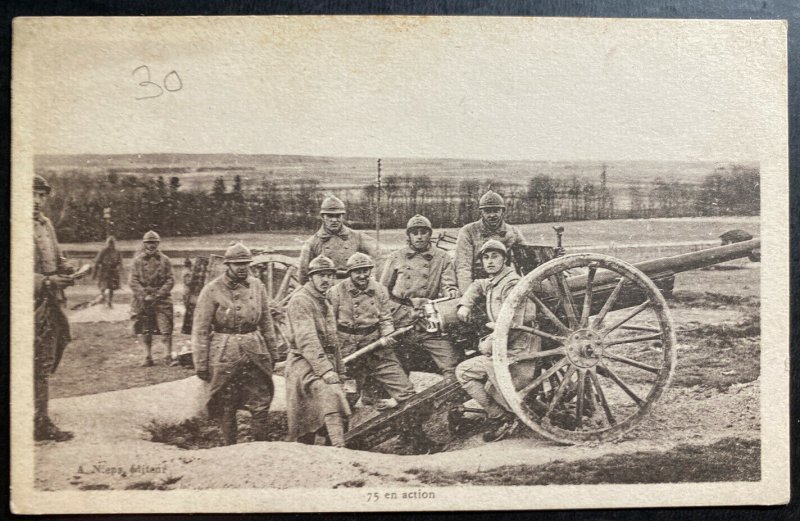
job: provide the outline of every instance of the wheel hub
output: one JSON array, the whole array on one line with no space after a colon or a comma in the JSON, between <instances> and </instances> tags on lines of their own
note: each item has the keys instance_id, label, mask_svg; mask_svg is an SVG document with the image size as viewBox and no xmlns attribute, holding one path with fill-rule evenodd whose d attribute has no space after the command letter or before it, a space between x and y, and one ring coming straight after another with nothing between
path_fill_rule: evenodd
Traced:
<instances>
[{"instance_id":1,"label":"wheel hub","mask_svg":"<svg viewBox=\"0 0 800 521\"><path fill-rule=\"evenodd\" d=\"M600 360L603 352L604 344L600 335L596 332L590 329L581 329L574 332L569 336L565 345L567 356L574 365L581 368L590 368L596 365Z\"/></svg>"}]
</instances>

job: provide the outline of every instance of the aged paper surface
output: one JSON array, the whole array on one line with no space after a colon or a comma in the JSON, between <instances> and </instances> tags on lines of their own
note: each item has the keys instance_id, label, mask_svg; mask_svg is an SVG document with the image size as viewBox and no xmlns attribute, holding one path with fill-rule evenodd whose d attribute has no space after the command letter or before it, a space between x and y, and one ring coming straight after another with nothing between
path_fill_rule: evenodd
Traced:
<instances>
[{"instance_id":1,"label":"aged paper surface","mask_svg":"<svg viewBox=\"0 0 800 521\"><path fill-rule=\"evenodd\" d=\"M525 509L699 505L777 504L788 501L789 267L786 24L779 21L752 21L386 17L27 18L14 21L12 116L12 324L11 461L12 508L16 513L257 512ZM703 271L643 270L656 281L674 281L665 304L672 312L639 327L662 341L642 340L640 354L673 352L677 360L668 387L631 383L643 405L640 419L624 388L594 364L613 355L611 345L568 343L564 360L602 381L615 414L636 416L637 426L627 434L586 441L593 426L564 422L558 432L539 421L543 412L511 405L520 428L501 441L483 441L480 413L458 425L441 443L405 446L396 441L362 450L284 442L286 407L284 378L276 373L268 442L252 442L249 414L239 413L239 444L222 447L215 424L203 415L203 383L186 367L140 367L143 355L130 326L128 276L143 233L155 227L175 269L173 351L191 349L190 336L182 332L181 260L221 256L233 240L297 261L301 245L318 227L316 204L332 193L348 203L348 223L375 238L377 192L381 194L380 262L405 242L406 219L423 212L454 238L460 226L478 218L478 197L490 188L505 196L506 216L534 244L556 246L552 226L563 226L566 253L601 253L635 263L719 246L719 235L734 228L761 239L760 250ZM73 438L59 442L51 429L34 442L34 336L31 195L34 173L54 187L44 208L74 268L91 263L109 233L117 236L124 273L114 308L96 299L96 282L83 280L65 289L73 337L56 372L49 377L49 418ZM538 396L568 417L583 418L574 389L559 403L554 393L573 373L554 372ZM586 422L611 422L600 393L587 376ZM410 373L418 395L439 378L434 371ZM666 378L666 370L639 363L632 367ZM384 185L375 190L378 157ZM154 340L153 358L164 356Z\"/></svg>"}]
</instances>

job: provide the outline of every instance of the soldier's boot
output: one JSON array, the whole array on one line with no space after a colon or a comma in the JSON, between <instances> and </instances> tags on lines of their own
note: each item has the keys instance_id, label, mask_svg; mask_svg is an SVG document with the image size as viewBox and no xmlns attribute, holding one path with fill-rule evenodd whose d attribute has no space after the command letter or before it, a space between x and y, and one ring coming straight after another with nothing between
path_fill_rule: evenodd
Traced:
<instances>
[{"instance_id":1,"label":"soldier's boot","mask_svg":"<svg viewBox=\"0 0 800 521\"><path fill-rule=\"evenodd\" d=\"M113 308L113 295L114 291L110 289L108 291L108 298L107 302L108 308Z\"/></svg>"},{"instance_id":2,"label":"soldier's boot","mask_svg":"<svg viewBox=\"0 0 800 521\"><path fill-rule=\"evenodd\" d=\"M335 447L344 447L344 439L345 427L343 417L338 413L334 413L325 415L324 421L328 437L332 446Z\"/></svg>"},{"instance_id":3,"label":"soldier's boot","mask_svg":"<svg viewBox=\"0 0 800 521\"><path fill-rule=\"evenodd\" d=\"M224 407L221 418L221 428L223 439L223 445L232 445L237 443L237 439L238 429L236 415L236 409L231 407Z\"/></svg>"},{"instance_id":4,"label":"soldier's boot","mask_svg":"<svg viewBox=\"0 0 800 521\"><path fill-rule=\"evenodd\" d=\"M164 361L165 365L170 366L176 366L179 364L177 358L177 354L173 353L172 348L172 335L162 335L160 338L160 343L162 344L165 355Z\"/></svg>"},{"instance_id":5,"label":"soldier's boot","mask_svg":"<svg viewBox=\"0 0 800 521\"><path fill-rule=\"evenodd\" d=\"M138 334L137 337L137 342L144 347L146 355L145 361L143 362L142 367L149 367L153 366L152 353L152 339L151 335L147 334Z\"/></svg>"}]
</instances>

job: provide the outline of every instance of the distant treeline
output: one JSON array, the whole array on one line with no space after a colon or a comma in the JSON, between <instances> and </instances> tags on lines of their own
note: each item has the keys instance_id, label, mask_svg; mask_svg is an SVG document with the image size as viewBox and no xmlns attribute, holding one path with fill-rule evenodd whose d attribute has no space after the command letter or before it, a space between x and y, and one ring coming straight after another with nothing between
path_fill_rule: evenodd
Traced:
<instances>
[{"instance_id":1,"label":"distant treeline","mask_svg":"<svg viewBox=\"0 0 800 521\"><path fill-rule=\"evenodd\" d=\"M321 186L318 180L300 178L291 183L265 180L244 186L239 174L232 179L216 178L210 191L182 189L179 177L123 175L116 172L100 175L77 170L57 173L46 170L38 172L48 178L55 190L44 211L55 222L61 242L101 241L109 231L121 239L139 238L147 229L154 229L165 236L187 236L226 233L291 230L311 231L319 226L318 207L325 196L334 192L347 203L349 224L357 228L374 228L377 193L376 185L368 185L360 189L332 189ZM652 184L610 188L605 171L599 174L597 184L575 178L564 180L545 175L534 175L526 183L503 183L489 179L437 179L424 175L388 175L383 178L381 190L381 224L383 228L403 228L410 216L420 213L430 218L435 227L456 227L478 219L478 199L489 187L505 196L508 222L523 223L628 218L745 215L759 215L759 173L757 169L735 166L729 170L719 170L710 174L699 184L671 182L658 178ZM104 208L111 208L110 222L104 218Z\"/></svg>"}]
</instances>

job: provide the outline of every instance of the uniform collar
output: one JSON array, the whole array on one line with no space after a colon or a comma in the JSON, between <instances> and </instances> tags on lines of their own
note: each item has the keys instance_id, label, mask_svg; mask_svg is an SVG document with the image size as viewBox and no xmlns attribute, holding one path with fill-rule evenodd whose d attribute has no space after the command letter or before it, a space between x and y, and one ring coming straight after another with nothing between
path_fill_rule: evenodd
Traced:
<instances>
[{"instance_id":1,"label":"uniform collar","mask_svg":"<svg viewBox=\"0 0 800 521\"><path fill-rule=\"evenodd\" d=\"M230 275L226 272L224 276L225 285L230 289L234 290L241 286L242 287L249 288L250 284L246 277L244 280L239 281L232 278L231 279Z\"/></svg>"},{"instance_id":2,"label":"uniform collar","mask_svg":"<svg viewBox=\"0 0 800 521\"><path fill-rule=\"evenodd\" d=\"M353 279L347 279L345 283L346 284L346 288L352 297L355 297L361 294L365 294L369 296L375 296L375 289L372 284L371 279L368 283L366 289L362 290L356 287L352 280Z\"/></svg>"},{"instance_id":3,"label":"uniform collar","mask_svg":"<svg viewBox=\"0 0 800 521\"><path fill-rule=\"evenodd\" d=\"M317 237L324 241L326 241L335 236L343 240L348 240L350 233L350 229L343 225L340 231L338 234L331 234L325 230L324 226L321 226L317 233L316 232Z\"/></svg>"},{"instance_id":4,"label":"uniform collar","mask_svg":"<svg viewBox=\"0 0 800 521\"><path fill-rule=\"evenodd\" d=\"M433 255L431 252L431 248L430 243L426 250L421 252L416 250L409 244L405 250L405 254L408 259L410 259L417 255L419 255L429 261L433 259Z\"/></svg>"},{"instance_id":5,"label":"uniform collar","mask_svg":"<svg viewBox=\"0 0 800 521\"><path fill-rule=\"evenodd\" d=\"M500 226L496 229L492 230L487 226L482 218L478 221L480 230L483 235L497 235L501 237L505 237L508 230L505 221L501 222Z\"/></svg>"},{"instance_id":6,"label":"uniform collar","mask_svg":"<svg viewBox=\"0 0 800 521\"><path fill-rule=\"evenodd\" d=\"M313 297L318 300L325 301L326 295L318 291L310 279L304 286L305 290Z\"/></svg>"},{"instance_id":7,"label":"uniform collar","mask_svg":"<svg viewBox=\"0 0 800 521\"><path fill-rule=\"evenodd\" d=\"M511 274L516 273L512 267L508 266L504 266L502 270L493 276L489 278L489 283L491 286L495 286L499 284L502 280Z\"/></svg>"},{"instance_id":8,"label":"uniform collar","mask_svg":"<svg viewBox=\"0 0 800 521\"><path fill-rule=\"evenodd\" d=\"M157 248L155 251L151 253L145 250L144 252L144 256L145 258L149 258L158 257L160 252Z\"/></svg>"}]
</instances>

